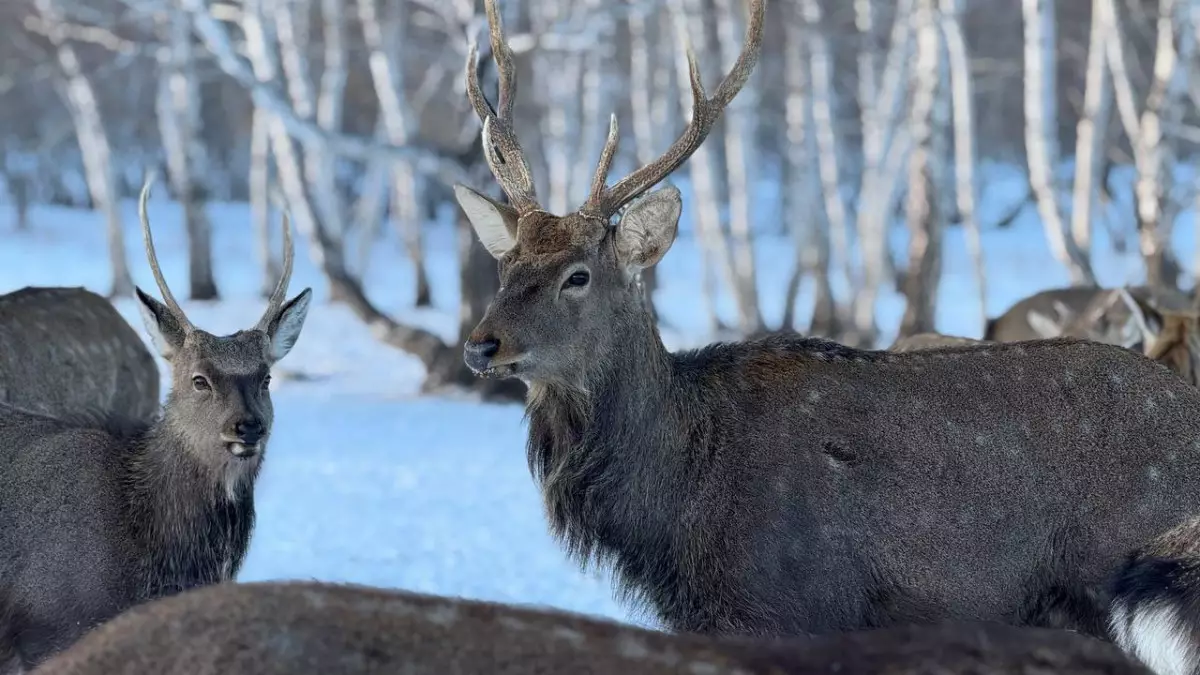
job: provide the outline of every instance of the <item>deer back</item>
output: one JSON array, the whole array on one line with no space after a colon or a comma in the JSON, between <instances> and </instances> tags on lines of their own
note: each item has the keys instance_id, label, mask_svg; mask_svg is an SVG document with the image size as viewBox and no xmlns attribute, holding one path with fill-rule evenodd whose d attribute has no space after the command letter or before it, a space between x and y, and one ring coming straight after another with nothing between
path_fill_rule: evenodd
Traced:
<instances>
[{"instance_id":1,"label":"deer back","mask_svg":"<svg viewBox=\"0 0 1200 675\"><path fill-rule=\"evenodd\" d=\"M145 343L108 300L83 288L47 287L26 287L0 297L0 401L47 414L94 412L105 414L117 413L137 419L151 419L160 407L160 374L157 364Z\"/></svg>"},{"instance_id":2,"label":"deer back","mask_svg":"<svg viewBox=\"0 0 1200 675\"><path fill-rule=\"evenodd\" d=\"M936 348L980 344L984 341L964 337L945 335L932 332L928 333L921 333L899 338L889 347L889 351L898 352L904 352Z\"/></svg>"},{"instance_id":3,"label":"deer back","mask_svg":"<svg viewBox=\"0 0 1200 675\"><path fill-rule=\"evenodd\" d=\"M1179 374L1192 385L1200 386L1200 314L1192 312L1163 312L1161 329L1156 337L1147 340L1144 350L1147 357L1163 364Z\"/></svg>"},{"instance_id":4,"label":"deer back","mask_svg":"<svg viewBox=\"0 0 1200 675\"><path fill-rule=\"evenodd\" d=\"M672 634L556 610L538 609L364 587L307 582L269 582L213 586L138 606L99 628L36 671L40 675L185 675L220 672L224 675L275 675L324 672L359 675L406 672L451 675L583 672L628 675L691 673L822 673L833 668L846 675L886 672L902 675L966 672L995 675L1046 671L1070 675L1148 674L1110 645L1072 633L984 624L900 628L779 641Z\"/></svg>"}]
</instances>

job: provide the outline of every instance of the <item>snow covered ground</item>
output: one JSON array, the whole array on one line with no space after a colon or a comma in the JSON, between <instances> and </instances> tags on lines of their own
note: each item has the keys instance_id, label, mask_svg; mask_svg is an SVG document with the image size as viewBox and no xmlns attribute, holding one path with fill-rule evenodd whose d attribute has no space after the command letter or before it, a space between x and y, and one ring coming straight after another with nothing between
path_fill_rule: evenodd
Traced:
<instances>
[{"instance_id":1,"label":"snow covered ground","mask_svg":"<svg viewBox=\"0 0 1200 675\"><path fill-rule=\"evenodd\" d=\"M540 501L526 468L522 409L515 405L486 405L459 398L417 396L424 370L419 361L375 342L348 312L325 302L325 286L300 241L291 294L310 284L318 294L300 341L278 370L303 372L305 379L274 378L276 417L271 450L257 491L259 521L241 580L314 579L353 582L512 602L549 605L641 623L648 621L615 602L606 574L581 571L567 561L546 532ZM0 293L28 285L81 285L104 293L110 283L100 214L48 207L34 209L30 233L15 233L11 210L0 204ZM262 310L247 210L244 204L212 204L217 280L224 298L220 303L182 303L195 323L212 332L225 333L252 325ZM394 240L377 247L366 286L375 301L397 316L455 338L457 284L452 231L444 224L430 226L426 244L437 308L413 311L411 269ZM1067 283L1066 272L1052 259L1032 206L1007 229L986 231L983 243L989 269L988 311L993 316L1030 292ZM707 342L705 317L699 312L700 255L686 232L660 265L658 306L671 327L663 337L674 348ZM946 262L938 320L942 332L979 336L977 293L959 229L947 233ZM794 246L786 236L762 233L757 244L764 315L774 325L782 313L782 291L793 264ZM186 260L177 204L158 199L149 206L164 272L180 297L185 296ZM995 221L1024 189L1020 174L995 170L984 173L981 207L984 226ZM1137 283L1143 276L1135 248L1122 256L1112 253L1104 229L1098 227L1095 266L1104 284ZM137 284L158 294L141 249L134 202L124 204L130 265ZM1174 244L1189 270L1197 249L1191 212L1180 217ZM883 301L879 315L891 337L904 306L891 293ZM121 301L118 308L140 329L140 319L131 301ZM764 233L780 232L779 223L759 222Z\"/></svg>"}]
</instances>

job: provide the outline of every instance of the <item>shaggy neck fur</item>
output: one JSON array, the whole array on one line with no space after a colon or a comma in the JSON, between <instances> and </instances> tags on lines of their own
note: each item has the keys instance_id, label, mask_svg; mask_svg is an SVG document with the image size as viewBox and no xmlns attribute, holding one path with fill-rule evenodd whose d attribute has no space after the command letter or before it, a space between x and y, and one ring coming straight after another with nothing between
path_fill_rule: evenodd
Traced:
<instances>
[{"instance_id":1,"label":"shaggy neck fur","mask_svg":"<svg viewBox=\"0 0 1200 675\"><path fill-rule=\"evenodd\" d=\"M143 555L139 584L145 597L168 595L195 587L233 579L242 565L254 523L253 489L259 468L259 459L242 460L221 456L204 461L214 450L190 447L186 435L180 431L168 406L161 420L141 433L132 444L132 451L125 457L127 488L127 521L133 524Z\"/></svg>"},{"instance_id":2,"label":"shaggy neck fur","mask_svg":"<svg viewBox=\"0 0 1200 675\"><path fill-rule=\"evenodd\" d=\"M623 316L615 317L612 348L594 358L590 367L576 382L531 382L527 405L530 428L527 450L531 473L541 486L552 533L562 542L570 556L584 566L591 562L612 563L626 598L651 604L661 613L680 602L688 586L687 553L682 520L704 466L703 449L688 443L693 434L681 409L689 403L675 382L673 358L664 348L651 318L638 304L630 303Z\"/></svg>"}]
</instances>

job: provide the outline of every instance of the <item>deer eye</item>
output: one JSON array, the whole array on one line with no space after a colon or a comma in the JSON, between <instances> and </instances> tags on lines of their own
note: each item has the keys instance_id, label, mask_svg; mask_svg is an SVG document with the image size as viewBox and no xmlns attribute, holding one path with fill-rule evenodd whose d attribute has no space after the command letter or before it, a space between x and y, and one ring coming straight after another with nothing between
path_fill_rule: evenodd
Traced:
<instances>
[{"instance_id":1,"label":"deer eye","mask_svg":"<svg viewBox=\"0 0 1200 675\"><path fill-rule=\"evenodd\" d=\"M588 284L590 277L589 272L580 270L570 275L567 279L563 287L582 287Z\"/></svg>"},{"instance_id":2,"label":"deer eye","mask_svg":"<svg viewBox=\"0 0 1200 675\"><path fill-rule=\"evenodd\" d=\"M207 391L211 390L211 386L207 379L200 375L195 375L192 379L193 388L197 391Z\"/></svg>"}]
</instances>

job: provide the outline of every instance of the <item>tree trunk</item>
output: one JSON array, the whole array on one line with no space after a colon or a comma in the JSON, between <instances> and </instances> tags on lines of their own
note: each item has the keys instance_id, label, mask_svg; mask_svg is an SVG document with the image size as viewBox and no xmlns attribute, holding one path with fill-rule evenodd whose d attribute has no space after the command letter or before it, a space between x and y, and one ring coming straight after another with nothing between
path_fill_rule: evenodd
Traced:
<instances>
[{"instance_id":1,"label":"tree trunk","mask_svg":"<svg viewBox=\"0 0 1200 675\"><path fill-rule=\"evenodd\" d=\"M1090 28L1083 105L1078 123L1075 158L1075 176L1072 199L1072 218L1071 231L1075 244L1089 257L1092 249L1093 215L1097 191L1095 184L1104 159L1103 155L1112 102L1112 95L1105 54L1105 44L1108 37L1102 11L1097 1L1093 6Z\"/></svg>"},{"instance_id":2,"label":"tree trunk","mask_svg":"<svg viewBox=\"0 0 1200 675\"><path fill-rule=\"evenodd\" d=\"M36 0L36 7L43 21L50 29L50 38L55 47L57 61L65 81L59 89L71 115L80 149L89 191L97 209L105 213L107 224L107 240L113 277L110 295L114 297L132 296L133 284L125 253L124 230L117 202L118 196L108 135L91 82L83 71L76 53L65 34L62 14L53 0Z\"/></svg>"},{"instance_id":3,"label":"tree trunk","mask_svg":"<svg viewBox=\"0 0 1200 675\"><path fill-rule=\"evenodd\" d=\"M260 292L263 297L269 297L276 284L281 272L280 267L274 256L274 248L271 242L271 234L268 199L271 177L270 114L260 109L254 109L252 116L249 178L248 189L252 228L255 233L256 248L262 274L260 278Z\"/></svg>"},{"instance_id":4,"label":"tree trunk","mask_svg":"<svg viewBox=\"0 0 1200 675\"><path fill-rule=\"evenodd\" d=\"M167 19L168 48L162 61L156 110L167 161L172 189L181 207L188 240L189 272L189 297L193 300L213 300L219 297L213 270L211 225L206 212L203 194L196 182L203 174L203 159L205 154L200 127L202 100L196 75L190 21L186 14L178 10L171 10Z\"/></svg>"},{"instance_id":5,"label":"tree trunk","mask_svg":"<svg viewBox=\"0 0 1200 675\"><path fill-rule=\"evenodd\" d=\"M1030 181L1049 244L1056 258L1066 266L1075 285L1095 285L1095 277L1087 258L1068 235L1060 207L1053 173L1058 164L1057 128L1056 45L1055 0L1022 0L1024 27L1024 98L1026 150Z\"/></svg>"},{"instance_id":6,"label":"tree trunk","mask_svg":"<svg viewBox=\"0 0 1200 675\"><path fill-rule=\"evenodd\" d=\"M940 0L940 23L948 57L953 117L955 164L955 190L957 205L969 254L972 259L980 303L981 336L988 323L986 272L981 240L980 227L976 213L974 165L975 166L975 135L972 78L967 50L961 27L962 0Z\"/></svg>"},{"instance_id":7,"label":"tree trunk","mask_svg":"<svg viewBox=\"0 0 1200 675\"><path fill-rule=\"evenodd\" d=\"M910 122L913 144L909 165L908 205L906 211L910 233L909 264L905 282L906 308L900 328L900 336L935 331L937 294L941 270L941 219L944 214L938 214L934 164L937 160L933 152L934 114L941 71L939 64L941 47L936 22L936 0L916 0L913 17L917 49L913 72L913 92Z\"/></svg>"}]
</instances>

